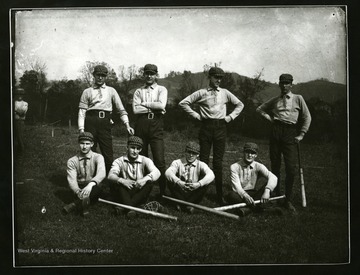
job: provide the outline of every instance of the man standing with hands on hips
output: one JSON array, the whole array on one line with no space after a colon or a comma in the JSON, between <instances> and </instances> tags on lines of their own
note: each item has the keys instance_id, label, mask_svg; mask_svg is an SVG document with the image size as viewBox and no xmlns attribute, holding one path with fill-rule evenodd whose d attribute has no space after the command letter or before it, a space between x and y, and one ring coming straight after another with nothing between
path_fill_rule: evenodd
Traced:
<instances>
[{"instance_id":1,"label":"man standing with hands on hips","mask_svg":"<svg viewBox=\"0 0 360 275\"><path fill-rule=\"evenodd\" d=\"M280 195L280 178L281 158L283 154L284 159L286 176L285 181L285 194L286 198L284 207L295 214L296 210L291 202L294 179L296 172L296 153L297 145L303 138L310 126L311 120L311 116L305 101L301 95L296 95L291 92L293 76L289 74L281 74L279 78L280 96L275 97L259 106L257 110L264 118L271 122L272 126L270 137L270 151L271 169L278 179L278 183L275 189L276 195Z\"/></svg>"},{"instance_id":2,"label":"man standing with hands on hips","mask_svg":"<svg viewBox=\"0 0 360 275\"><path fill-rule=\"evenodd\" d=\"M101 152L105 159L106 173L108 173L111 167L113 160L113 151L111 129L111 115L114 107L117 115L119 115L120 119L126 126L128 134L133 135L135 131L130 127L129 122L128 115L116 90L112 87L106 86L105 81L109 70L103 65L96 65L93 72L94 80L94 85L84 90L80 99L78 118L78 122L79 132L82 133L85 131L92 133L94 140L93 150L95 151L98 142Z\"/></svg>"},{"instance_id":3,"label":"man standing with hands on hips","mask_svg":"<svg viewBox=\"0 0 360 275\"><path fill-rule=\"evenodd\" d=\"M145 84L136 90L133 97L133 104L132 102L133 111L136 116L135 130L136 136L140 137L143 141L142 155L148 157L148 148L150 144L154 162L161 173L159 180L160 196L164 194L166 186L165 177L164 137L164 121L163 117L166 112L165 108L167 103L168 92L165 87L157 84L158 69L156 65L152 64L146 64L144 67L144 74Z\"/></svg>"},{"instance_id":4,"label":"man standing with hands on hips","mask_svg":"<svg viewBox=\"0 0 360 275\"><path fill-rule=\"evenodd\" d=\"M213 145L213 169L215 176L215 181L217 197L217 200L220 205L224 205L222 186L222 165L226 144L227 130L225 125L235 119L241 112L244 106L242 102L228 90L219 87L221 80L224 75L224 71L218 67L212 67L209 71L209 87L204 89L200 89L187 97L180 102L179 106L192 117L202 122L199 134L200 152L200 160L209 165L209 160L211 148ZM236 106L231 113L227 115L227 111L226 104L229 102ZM200 113L193 110L190 105L194 103L198 103L200 108Z\"/></svg>"}]
</instances>

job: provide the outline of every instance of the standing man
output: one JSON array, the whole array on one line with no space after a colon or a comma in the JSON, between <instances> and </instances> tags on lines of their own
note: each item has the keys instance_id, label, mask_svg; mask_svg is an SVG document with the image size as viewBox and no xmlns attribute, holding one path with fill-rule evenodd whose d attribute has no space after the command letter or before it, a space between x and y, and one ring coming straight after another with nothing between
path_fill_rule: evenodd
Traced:
<instances>
[{"instance_id":1,"label":"standing man","mask_svg":"<svg viewBox=\"0 0 360 275\"><path fill-rule=\"evenodd\" d=\"M124 204L136 207L143 203L145 203L149 196L153 186L153 182L157 181L160 176L160 172L156 167L151 159L144 156L139 155L142 149L143 145L142 139L136 136L130 136L127 145L127 155L117 158L113 163L107 179L113 184L112 194L115 200L123 204ZM129 211L127 215L133 215L135 211Z\"/></svg>"},{"instance_id":2,"label":"standing man","mask_svg":"<svg viewBox=\"0 0 360 275\"><path fill-rule=\"evenodd\" d=\"M20 88L16 88L15 92L14 113L14 127L15 145L18 150L19 153L23 152L24 148L24 143L23 139L24 133L24 127L26 116L26 115L28 108L28 103L23 100L23 96L25 93L24 89Z\"/></svg>"},{"instance_id":3,"label":"standing man","mask_svg":"<svg viewBox=\"0 0 360 275\"><path fill-rule=\"evenodd\" d=\"M92 133L94 137L94 150L95 152L98 142L102 154L105 160L106 172L110 170L113 159L113 151L111 129L111 114L114 107L116 113L125 125L129 134L134 135L134 130L130 127L127 113L118 94L114 88L105 85L105 81L109 70L104 65L97 65L94 69L93 74L95 82L93 86L84 90L80 99L78 118L78 125L80 133L87 131Z\"/></svg>"},{"instance_id":4,"label":"standing man","mask_svg":"<svg viewBox=\"0 0 360 275\"><path fill-rule=\"evenodd\" d=\"M285 178L285 194L286 198L284 206L295 214L296 210L291 202L292 196L292 191L296 169L296 164L297 144L301 141L308 130L311 122L311 116L305 101L301 95L296 95L291 92L293 77L289 74L282 74L279 78L280 96L275 97L259 106L257 110L264 118L271 122L272 128L270 138L270 150L271 170L278 178L278 183L275 190L276 195L280 195L280 179L281 157L284 157L286 177Z\"/></svg>"},{"instance_id":5,"label":"standing man","mask_svg":"<svg viewBox=\"0 0 360 275\"><path fill-rule=\"evenodd\" d=\"M144 142L142 151L142 155L148 157L148 146L150 145L154 163L161 173L159 180L160 196L164 194L166 186L164 174L165 172L164 144L164 115L166 112L165 108L167 103L168 90L165 87L157 84L158 70L156 65L150 64L146 64L144 67L144 74L145 84L134 92L132 105L134 114L136 115L135 132Z\"/></svg>"},{"instance_id":6,"label":"standing man","mask_svg":"<svg viewBox=\"0 0 360 275\"><path fill-rule=\"evenodd\" d=\"M220 205L224 205L222 186L222 163L225 150L227 133L226 124L235 119L240 113L244 106L242 102L228 90L219 87L221 81L225 71L218 67L212 67L209 71L209 87L195 92L184 99L179 104L179 106L192 117L202 122L199 134L200 150L200 160L209 165L209 160L211 148L213 145L213 168L215 176L215 181L217 197L217 200ZM226 104L229 102L236 106L231 113L227 115L227 111ZM198 103L200 108L200 113L193 110L190 105L194 103Z\"/></svg>"},{"instance_id":7,"label":"standing man","mask_svg":"<svg viewBox=\"0 0 360 275\"><path fill-rule=\"evenodd\" d=\"M166 170L165 175L168 181L168 186L172 194L175 198L193 203L199 203L205 194L208 186L215 178L213 171L209 168L207 164L198 160L200 150L200 146L196 143L191 141L186 145L185 152L185 158L174 160L168 169ZM186 209L190 214L194 211L194 207L187 206ZM181 210L181 208L178 204L176 209Z\"/></svg>"},{"instance_id":8,"label":"standing man","mask_svg":"<svg viewBox=\"0 0 360 275\"><path fill-rule=\"evenodd\" d=\"M241 203L244 202L252 208L239 208L240 215L244 216L254 209L255 204L255 200L261 200L262 204L268 202L270 197L270 192L273 191L277 184L277 177L262 164L256 161L255 161L258 151L258 146L254 143L249 142L244 144L243 153L243 159L235 163L230 166L231 174L231 183L233 192L230 192L227 197L227 201L231 204Z\"/></svg>"},{"instance_id":9,"label":"standing man","mask_svg":"<svg viewBox=\"0 0 360 275\"><path fill-rule=\"evenodd\" d=\"M101 194L101 190L99 186L106 176L104 158L101 154L96 153L91 150L94 144L92 134L88 132L84 132L79 134L78 140L80 149L78 154L68 160L67 165L67 178L69 186L76 196L76 200L63 208L64 213L68 213L78 208L82 211L82 215L86 216L88 213L88 205L96 202Z\"/></svg>"}]
</instances>

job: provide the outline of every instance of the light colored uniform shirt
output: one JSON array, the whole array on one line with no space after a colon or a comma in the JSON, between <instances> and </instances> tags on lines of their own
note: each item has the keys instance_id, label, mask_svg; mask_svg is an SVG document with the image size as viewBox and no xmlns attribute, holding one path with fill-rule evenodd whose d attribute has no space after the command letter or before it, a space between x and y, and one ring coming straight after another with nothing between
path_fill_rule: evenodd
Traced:
<instances>
[{"instance_id":1,"label":"light colored uniform shirt","mask_svg":"<svg viewBox=\"0 0 360 275\"><path fill-rule=\"evenodd\" d=\"M165 87L155 83L150 86L145 85L135 91L133 98L133 102L132 105L134 114L144 114L152 112L157 113L165 114L166 112L165 108L167 103L168 92Z\"/></svg>"},{"instance_id":2,"label":"light colored uniform shirt","mask_svg":"<svg viewBox=\"0 0 360 275\"><path fill-rule=\"evenodd\" d=\"M14 105L14 116L15 120L25 120L27 111L28 109L28 103L22 100L21 101L17 100L15 100Z\"/></svg>"},{"instance_id":3,"label":"light colored uniform shirt","mask_svg":"<svg viewBox=\"0 0 360 275\"><path fill-rule=\"evenodd\" d=\"M118 178L135 180L134 181L142 179L147 176L152 181L158 180L161 174L157 167L156 167L151 159L141 155L139 155L136 160L131 163L127 156L123 156L113 161L112 166L110 170L108 175L108 179L117 180Z\"/></svg>"},{"instance_id":4,"label":"light colored uniform shirt","mask_svg":"<svg viewBox=\"0 0 360 275\"><path fill-rule=\"evenodd\" d=\"M227 112L226 104L230 102L235 105L233 112L229 115L233 121L239 115L244 107L244 105L239 99L226 89L220 88L214 89L210 87L206 89L201 89L193 93L182 100L179 104L180 107L191 116L197 120L212 119L224 119L226 116L226 110ZM200 114L193 110L190 106L193 103L198 103L200 108Z\"/></svg>"},{"instance_id":5,"label":"light colored uniform shirt","mask_svg":"<svg viewBox=\"0 0 360 275\"><path fill-rule=\"evenodd\" d=\"M259 176L262 176L268 179L266 187L273 191L277 184L277 177L271 172L266 168L266 166L258 162L254 161L250 164L246 164L242 159L230 166L231 174L231 178L232 190L237 193L243 198L243 197L247 190L251 190L255 188L256 183Z\"/></svg>"},{"instance_id":6,"label":"light colored uniform shirt","mask_svg":"<svg viewBox=\"0 0 360 275\"><path fill-rule=\"evenodd\" d=\"M125 109L119 95L114 88L107 86L104 84L100 87L96 87L95 85L84 90L80 99L79 105L79 109L78 124L79 129L84 129L84 123L86 114L85 111L96 110L101 111L107 111L112 112L113 106L117 112L120 116L120 118L124 124L129 123L128 114Z\"/></svg>"},{"instance_id":7,"label":"light colored uniform shirt","mask_svg":"<svg viewBox=\"0 0 360 275\"><path fill-rule=\"evenodd\" d=\"M202 162L203 161L196 160L192 163L187 163L186 158L181 158L183 159L174 160L166 171L165 176L167 180L173 183L176 183L181 180L187 182L199 182L200 186L204 186L209 184L213 181L215 177L213 172L206 163Z\"/></svg>"},{"instance_id":8,"label":"light colored uniform shirt","mask_svg":"<svg viewBox=\"0 0 360 275\"><path fill-rule=\"evenodd\" d=\"M295 124L299 121L301 122L301 126L300 131L305 133L308 131L311 121L311 116L305 101L301 95L294 94L290 92L282 96L282 95L272 98L268 101L264 103L257 108L257 112L263 115L266 114L270 115L274 120L278 120L284 123L291 124Z\"/></svg>"},{"instance_id":9,"label":"light colored uniform shirt","mask_svg":"<svg viewBox=\"0 0 360 275\"><path fill-rule=\"evenodd\" d=\"M105 166L104 159L102 155L95 152L90 151L88 154L83 156L79 154L71 158L67 162L67 178L70 188L76 193L80 189L78 184L84 185L92 181L98 184L103 181L106 176ZM84 162L86 158L86 163Z\"/></svg>"}]
</instances>

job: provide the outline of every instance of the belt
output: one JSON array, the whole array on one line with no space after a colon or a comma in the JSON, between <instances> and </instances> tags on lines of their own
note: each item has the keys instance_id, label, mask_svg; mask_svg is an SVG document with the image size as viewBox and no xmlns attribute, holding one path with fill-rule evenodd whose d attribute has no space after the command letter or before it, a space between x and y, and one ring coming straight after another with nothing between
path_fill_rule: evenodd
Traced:
<instances>
[{"instance_id":1,"label":"belt","mask_svg":"<svg viewBox=\"0 0 360 275\"><path fill-rule=\"evenodd\" d=\"M143 118L150 119L150 120L155 118L159 118L163 117L163 114L159 113L148 113L146 114L140 114L139 117Z\"/></svg>"},{"instance_id":2,"label":"belt","mask_svg":"<svg viewBox=\"0 0 360 275\"><path fill-rule=\"evenodd\" d=\"M274 120L274 124L279 125L285 127L291 128L295 128L297 127L296 124L292 124L288 123L278 120Z\"/></svg>"},{"instance_id":3,"label":"belt","mask_svg":"<svg viewBox=\"0 0 360 275\"><path fill-rule=\"evenodd\" d=\"M203 123L206 124L218 125L223 124L225 123L225 119L205 119L200 121Z\"/></svg>"},{"instance_id":4,"label":"belt","mask_svg":"<svg viewBox=\"0 0 360 275\"><path fill-rule=\"evenodd\" d=\"M96 116L100 118L109 118L111 116L111 112L110 111L96 110L88 110L90 111L86 111L86 116Z\"/></svg>"}]
</instances>

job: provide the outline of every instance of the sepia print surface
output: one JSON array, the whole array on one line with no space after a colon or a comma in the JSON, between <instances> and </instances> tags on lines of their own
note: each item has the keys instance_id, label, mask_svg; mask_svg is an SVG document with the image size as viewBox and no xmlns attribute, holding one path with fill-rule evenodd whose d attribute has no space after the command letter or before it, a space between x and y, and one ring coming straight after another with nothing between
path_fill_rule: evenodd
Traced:
<instances>
[{"instance_id":1,"label":"sepia print surface","mask_svg":"<svg viewBox=\"0 0 360 275\"><path fill-rule=\"evenodd\" d=\"M286 6L260 7L91 8L11 10L11 46L12 100L18 87L25 89L24 99L29 106L26 116L24 134L24 149L19 153L17 142L13 141L13 233L13 265L17 267L30 266L138 266L225 265L340 264L349 263L349 195L347 135L348 108L347 41L347 11L345 6ZM185 97L209 84L207 73L211 66L221 67L227 73L220 86L226 88L244 103L245 107L239 116L227 126L228 133L223 164L223 193L231 192L230 165L242 158L242 148L247 141L256 142L259 147L258 159L270 169L269 146L269 124L256 113L256 107L273 97L280 95L279 76L285 72L294 76L293 93L303 95L312 116L311 128L301 143L301 163L305 185L307 206L301 206L300 174L296 177L293 189L296 216L286 212L281 215L259 213L236 220L199 209L192 214L177 211L174 203L157 198L159 188L155 183L149 201L159 201L164 207L167 215L176 216L177 220L169 220L150 215L140 214L130 219L124 216L116 216L111 206L100 201L91 207L89 216L83 217L75 213L64 215L61 209L72 200L66 177L66 161L78 152L78 109L81 93L93 83L92 71L95 65L102 64L110 70L105 84L116 89L128 113L131 126L136 121L131 106L134 91L143 84L142 74L144 65L149 63L158 65L158 83L168 89L168 99L164 119L166 168L174 160L183 157L186 143L190 140L198 141L200 124L179 108L178 103ZM126 154L127 132L122 123L114 120L112 131L114 159ZM201 205L216 209L215 186L212 182ZM102 199L110 200L109 186L104 182ZM281 185L284 189L284 176Z\"/></svg>"}]
</instances>

